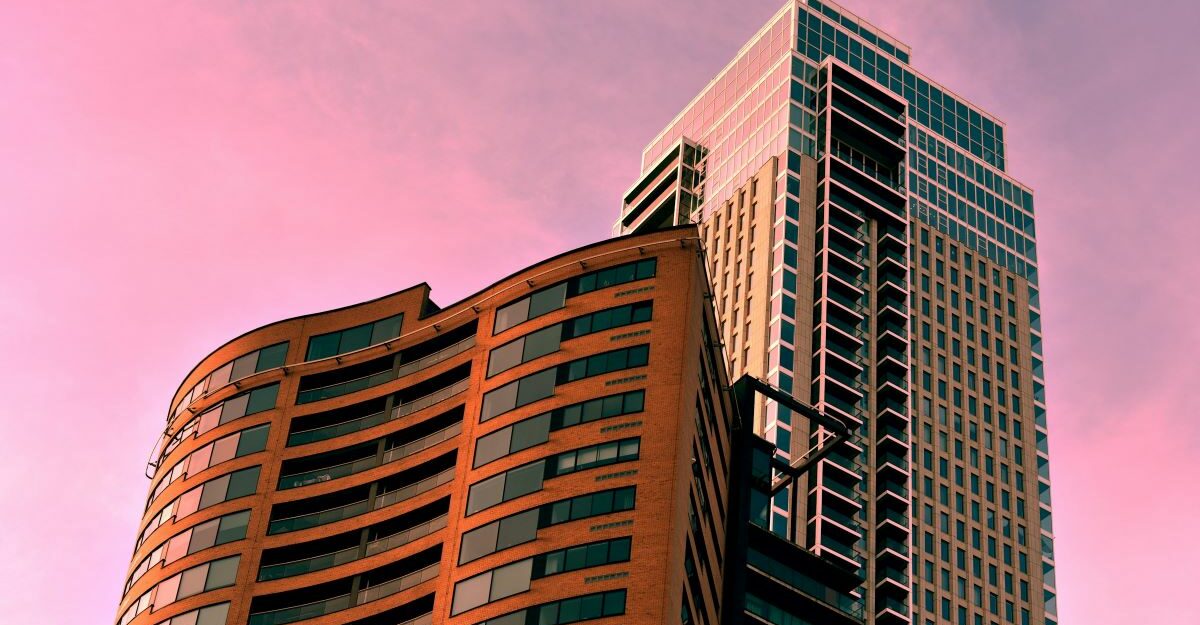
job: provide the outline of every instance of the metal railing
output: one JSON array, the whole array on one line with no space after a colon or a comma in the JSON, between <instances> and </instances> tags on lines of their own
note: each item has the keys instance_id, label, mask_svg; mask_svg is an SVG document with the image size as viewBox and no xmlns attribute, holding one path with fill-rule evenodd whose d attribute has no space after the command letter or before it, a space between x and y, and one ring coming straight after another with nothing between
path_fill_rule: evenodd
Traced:
<instances>
[{"instance_id":1,"label":"metal railing","mask_svg":"<svg viewBox=\"0 0 1200 625\"><path fill-rule=\"evenodd\" d=\"M374 506L376 510L411 498L445 484L453 480L455 469L451 467L435 475L420 481L380 495L375 499Z\"/></svg>"},{"instance_id":2,"label":"metal railing","mask_svg":"<svg viewBox=\"0 0 1200 625\"><path fill-rule=\"evenodd\" d=\"M359 605L391 595L413 587L423 582L436 578L439 572L439 564L435 563L420 570L372 587L366 588L359 591L357 604Z\"/></svg>"}]
</instances>

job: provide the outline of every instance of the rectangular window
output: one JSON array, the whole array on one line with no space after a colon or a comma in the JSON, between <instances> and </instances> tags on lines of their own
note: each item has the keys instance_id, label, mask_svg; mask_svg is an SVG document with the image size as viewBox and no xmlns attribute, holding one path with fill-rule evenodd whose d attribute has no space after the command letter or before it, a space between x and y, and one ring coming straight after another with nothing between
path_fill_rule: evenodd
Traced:
<instances>
[{"instance_id":1,"label":"rectangular window","mask_svg":"<svg viewBox=\"0 0 1200 625\"><path fill-rule=\"evenodd\" d=\"M399 314L378 321L357 326L339 331L312 336L309 340L305 361L309 361L327 358L386 342L399 336L402 323L403 315Z\"/></svg>"},{"instance_id":2,"label":"rectangular window","mask_svg":"<svg viewBox=\"0 0 1200 625\"><path fill-rule=\"evenodd\" d=\"M565 363L530 375L495 389L485 394L482 403L480 418L481 423L514 409L553 395L555 386L597 375L648 365L649 346L644 344L593 355Z\"/></svg>"},{"instance_id":3,"label":"rectangular window","mask_svg":"<svg viewBox=\"0 0 1200 625\"><path fill-rule=\"evenodd\" d=\"M649 278L656 276L656 259L652 258L584 274L541 290L497 309L493 333L497 334L526 321L563 307L567 298L616 285Z\"/></svg>"},{"instance_id":4,"label":"rectangular window","mask_svg":"<svg viewBox=\"0 0 1200 625\"><path fill-rule=\"evenodd\" d=\"M636 460L639 456L640 438L629 438L565 452L529 463L476 483L468 487L467 516L502 503L541 490L544 480L592 468Z\"/></svg>"},{"instance_id":5,"label":"rectangular window","mask_svg":"<svg viewBox=\"0 0 1200 625\"><path fill-rule=\"evenodd\" d=\"M625 614L626 604L626 589L615 590L564 599L527 608L485 621L478 625L525 625L530 622L539 625L561 625Z\"/></svg>"},{"instance_id":6,"label":"rectangular window","mask_svg":"<svg viewBox=\"0 0 1200 625\"><path fill-rule=\"evenodd\" d=\"M631 486L582 495L547 504L509 516L464 533L461 543L459 561L460 565L508 548L535 540L538 529L580 519L634 509L637 489Z\"/></svg>"},{"instance_id":7,"label":"rectangular window","mask_svg":"<svg viewBox=\"0 0 1200 625\"><path fill-rule=\"evenodd\" d=\"M578 424L615 416L639 412L644 408L644 391L640 390L613 395L555 409L550 412L539 414L477 439L472 468L477 468L504 456L547 442L551 432Z\"/></svg>"}]
</instances>

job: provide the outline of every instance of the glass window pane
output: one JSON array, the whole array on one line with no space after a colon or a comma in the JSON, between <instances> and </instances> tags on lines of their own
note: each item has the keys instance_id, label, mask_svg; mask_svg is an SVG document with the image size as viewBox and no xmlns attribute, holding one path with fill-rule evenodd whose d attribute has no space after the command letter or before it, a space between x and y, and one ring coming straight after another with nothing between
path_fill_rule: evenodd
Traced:
<instances>
[{"instance_id":1,"label":"glass window pane","mask_svg":"<svg viewBox=\"0 0 1200 625\"><path fill-rule=\"evenodd\" d=\"M245 416L250 396L249 394L244 393L231 398L224 402L220 417L219 423L223 424L232 420Z\"/></svg>"},{"instance_id":2,"label":"glass window pane","mask_svg":"<svg viewBox=\"0 0 1200 625\"><path fill-rule=\"evenodd\" d=\"M503 549L534 540L537 534L539 513L536 508L499 521L500 528L496 545L497 550Z\"/></svg>"},{"instance_id":3,"label":"glass window pane","mask_svg":"<svg viewBox=\"0 0 1200 625\"><path fill-rule=\"evenodd\" d=\"M239 471L230 475L228 491L225 498L227 500L255 493L260 471L258 466Z\"/></svg>"},{"instance_id":4,"label":"glass window pane","mask_svg":"<svg viewBox=\"0 0 1200 625\"><path fill-rule=\"evenodd\" d=\"M180 599L194 595L204 590L204 585L207 575L208 565L202 565L186 570L182 573L176 598Z\"/></svg>"},{"instance_id":5,"label":"glass window pane","mask_svg":"<svg viewBox=\"0 0 1200 625\"><path fill-rule=\"evenodd\" d=\"M552 552L546 555L543 574L547 576L555 574L563 571L563 552L560 551L556 552Z\"/></svg>"},{"instance_id":6,"label":"glass window pane","mask_svg":"<svg viewBox=\"0 0 1200 625\"><path fill-rule=\"evenodd\" d=\"M469 515L495 505L501 502L504 489L505 474L501 474L469 486L467 513Z\"/></svg>"},{"instance_id":7,"label":"glass window pane","mask_svg":"<svg viewBox=\"0 0 1200 625\"><path fill-rule=\"evenodd\" d=\"M245 430L241 433L237 443L236 456L239 457L260 451L265 448L270 429L270 425L263 425L257 427Z\"/></svg>"},{"instance_id":8,"label":"glass window pane","mask_svg":"<svg viewBox=\"0 0 1200 625\"><path fill-rule=\"evenodd\" d=\"M603 614L606 616L624 614L625 610L626 591L622 590L618 591L605 593L604 597Z\"/></svg>"},{"instance_id":9,"label":"glass window pane","mask_svg":"<svg viewBox=\"0 0 1200 625\"><path fill-rule=\"evenodd\" d=\"M594 594L585 596L581 598L580 616L585 619L599 618L603 612L603 595L599 594Z\"/></svg>"},{"instance_id":10,"label":"glass window pane","mask_svg":"<svg viewBox=\"0 0 1200 625\"><path fill-rule=\"evenodd\" d=\"M233 458L236 451L239 437L236 435L221 438L213 444L209 464L211 466L224 462Z\"/></svg>"},{"instance_id":11,"label":"glass window pane","mask_svg":"<svg viewBox=\"0 0 1200 625\"><path fill-rule=\"evenodd\" d=\"M337 355L340 336L340 333L332 333L315 336L310 339L306 357L308 361L331 357Z\"/></svg>"},{"instance_id":12,"label":"glass window pane","mask_svg":"<svg viewBox=\"0 0 1200 625\"><path fill-rule=\"evenodd\" d=\"M524 351L522 355L522 362L527 362L536 358L558 351L562 332L562 324L557 324L530 334L524 340Z\"/></svg>"},{"instance_id":13,"label":"glass window pane","mask_svg":"<svg viewBox=\"0 0 1200 625\"><path fill-rule=\"evenodd\" d=\"M513 303L497 309L496 318L494 325L494 334L497 334L514 326L528 319L530 300L526 297Z\"/></svg>"},{"instance_id":14,"label":"glass window pane","mask_svg":"<svg viewBox=\"0 0 1200 625\"><path fill-rule=\"evenodd\" d=\"M477 468L509 454L512 427L495 432L482 437L477 440L473 463L473 467Z\"/></svg>"},{"instance_id":15,"label":"glass window pane","mask_svg":"<svg viewBox=\"0 0 1200 625\"><path fill-rule=\"evenodd\" d=\"M161 625L197 625L200 612L199 610L194 610L175 617L164 623Z\"/></svg>"},{"instance_id":16,"label":"glass window pane","mask_svg":"<svg viewBox=\"0 0 1200 625\"><path fill-rule=\"evenodd\" d=\"M562 308L565 304L566 291L567 291L565 282L531 295L528 316L531 319L555 310Z\"/></svg>"},{"instance_id":17,"label":"glass window pane","mask_svg":"<svg viewBox=\"0 0 1200 625\"><path fill-rule=\"evenodd\" d=\"M202 608L198 611L199 617L194 625L224 625L226 622L228 610L230 604L227 602L220 604Z\"/></svg>"},{"instance_id":18,"label":"glass window pane","mask_svg":"<svg viewBox=\"0 0 1200 625\"><path fill-rule=\"evenodd\" d=\"M396 315L374 323L371 336L371 344L378 344L390 340L399 336L402 323L403 315Z\"/></svg>"},{"instance_id":19,"label":"glass window pane","mask_svg":"<svg viewBox=\"0 0 1200 625\"><path fill-rule=\"evenodd\" d=\"M631 540L628 538L613 540L609 546L608 562L621 562L628 561L630 557Z\"/></svg>"},{"instance_id":20,"label":"glass window pane","mask_svg":"<svg viewBox=\"0 0 1200 625\"><path fill-rule=\"evenodd\" d=\"M504 501L508 501L521 496L541 490L544 471L544 461L539 461L529 465L510 470L506 479L504 489Z\"/></svg>"},{"instance_id":21,"label":"glass window pane","mask_svg":"<svg viewBox=\"0 0 1200 625\"><path fill-rule=\"evenodd\" d=\"M230 479L230 475L225 475L208 482L203 485L201 494L197 509L203 509L221 502L225 501L225 496Z\"/></svg>"},{"instance_id":22,"label":"glass window pane","mask_svg":"<svg viewBox=\"0 0 1200 625\"><path fill-rule=\"evenodd\" d=\"M245 412L247 415L275 408L279 386L277 383L271 385L255 389L250 392Z\"/></svg>"},{"instance_id":23,"label":"glass window pane","mask_svg":"<svg viewBox=\"0 0 1200 625\"><path fill-rule=\"evenodd\" d=\"M205 590L210 590L224 587L232 585L235 580L238 567L240 560L240 556L234 556L212 562L210 565L205 585Z\"/></svg>"},{"instance_id":24,"label":"glass window pane","mask_svg":"<svg viewBox=\"0 0 1200 625\"><path fill-rule=\"evenodd\" d=\"M159 584L154 600L156 608L160 608L173 602L180 597L179 590L181 579L181 575L175 575ZM146 593L142 599L148 602L150 593Z\"/></svg>"},{"instance_id":25,"label":"glass window pane","mask_svg":"<svg viewBox=\"0 0 1200 625\"><path fill-rule=\"evenodd\" d=\"M214 545L219 527L219 519L214 519L196 526L192 530L187 552L189 554L205 549Z\"/></svg>"},{"instance_id":26,"label":"glass window pane","mask_svg":"<svg viewBox=\"0 0 1200 625\"><path fill-rule=\"evenodd\" d=\"M598 493L592 496L592 511L596 514L605 514L613 510L613 494L610 490L609 492Z\"/></svg>"},{"instance_id":27,"label":"glass window pane","mask_svg":"<svg viewBox=\"0 0 1200 625\"><path fill-rule=\"evenodd\" d=\"M341 332L341 337L339 347L339 353L344 353L364 348L370 345L372 330L372 324L367 324L347 329Z\"/></svg>"},{"instance_id":28,"label":"glass window pane","mask_svg":"<svg viewBox=\"0 0 1200 625\"><path fill-rule=\"evenodd\" d=\"M497 538L501 522L494 522L470 531L463 534L460 550L459 564L464 564L489 554L497 550Z\"/></svg>"},{"instance_id":29,"label":"glass window pane","mask_svg":"<svg viewBox=\"0 0 1200 625\"><path fill-rule=\"evenodd\" d=\"M637 264L636 271L636 276L638 280L655 276L656 270L656 259L650 259L641 261Z\"/></svg>"},{"instance_id":30,"label":"glass window pane","mask_svg":"<svg viewBox=\"0 0 1200 625\"><path fill-rule=\"evenodd\" d=\"M216 539L216 544L222 544L245 538L250 512L251 511L247 510L225 516L220 519L220 524Z\"/></svg>"},{"instance_id":31,"label":"glass window pane","mask_svg":"<svg viewBox=\"0 0 1200 625\"><path fill-rule=\"evenodd\" d=\"M494 349L489 353L487 376L492 376L512 368L522 363L522 357L525 340L525 336Z\"/></svg>"},{"instance_id":32,"label":"glass window pane","mask_svg":"<svg viewBox=\"0 0 1200 625\"><path fill-rule=\"evenodd\" d=\"M586 566L590 567L602 565L608 561L608 547L607 543L598 543L586 546Z\"/></svg>"},{"instance_id":33,"label":"glass window pane","mask_svg":"<svg viewBox=\"0 0 1200 625\"><path fill-rule=\"evenodd\" d=\"M644 402L644 393L640 391L631 393L625 395L625 405L624 409L626 413L637 412L643 410Z\"/></svg>"},{"instance_id":34,"label":"glass window pane","mask_svg":"<svg viewBox=\"0 0 1200 625\"><path fill-rule=\"evenodd\" d=\"M452 615L456 615L487 603L491 584L491 573L490 571L456 583L452 603Z\"/></svg>"},{"instance_id":35,"label":"glass window pane","mask_svg":"<svg viewBox=\"0 0 1200 625\"><path fill-rule=\"evenodd\" d=\"M480 422L484 422L516 407L517 394L520 381L516 381L500 387L485 394L482 402Z\"/></svg>"},{"instance_id":36,"label":"glass window pane","mask_svg":"<svg viewBox=\"0 0 1200 625\"><path fill-rule=\"evenodd\" d=\"M232 371L233 363L227 363L213 372L209 377L209 389L214 390L227 384L230 380L230 376Z\"/></svg>"},{"instance_id":37,"label":"glass window pane","mask_svg":"<svg viewBox=\"0 0 1200 625\"><path fill-rule=\"evenodd\" d=\"M256 351L241 357L233 361L230 381L235 381L255 373L258 360L258 352Z\"/></svg>"},{"instance_id":38,"label":"glass window pane","mask_svg":"<svg viewBox=\"0 0 1200 625\"><path fill-rule=\"evenodd\" d=\"M520 382L516 402L516 406L522 406L553 395L555 384L556 372L553 368L525 377Z\"/></svg>"},{"instance_id":39,"label":"glass window pane","mask_svg":"<svg viewBox=\"0 0 1200 625\"><path fill-rule=\"evenodd\" d=\"M583 405L582 410L583 413L582 418L582 422L589 422L601 418L602 414L602 403L597 401L589 401Z\"/></svg>"},{"instance_id":40,"label":"glass window pane","mask_svg":"<svg viewBox=\"0 0 1200 625\"><path fill-rule=\"evenodd\" d=\"M493 574L490 600L493 601L518 594L529 590L532 571L533 560L529 558L496 569Z\"/></svg>"},{"instance_id":41,"label":"glass window pane","mask_svg":"<svg viewBox=\"0 0 1200 625\"><path fill-rule=\"evenodd\" d=\"M547 442L550 427L551 413L545 413L517 423L512 428L512 440L510 449L512 453Z\"/></svg>"},{"instance_id":42,"label":"glass window pane","mask_svg":"<svg viewBox=\"0 0 1200 625\"><path fill-rule=\"evenodd\" d=\"M284 342L264 348L259 352L255 370L256 372L279 367L284 364L289 344Z\"/></svg>"}]
</instances>

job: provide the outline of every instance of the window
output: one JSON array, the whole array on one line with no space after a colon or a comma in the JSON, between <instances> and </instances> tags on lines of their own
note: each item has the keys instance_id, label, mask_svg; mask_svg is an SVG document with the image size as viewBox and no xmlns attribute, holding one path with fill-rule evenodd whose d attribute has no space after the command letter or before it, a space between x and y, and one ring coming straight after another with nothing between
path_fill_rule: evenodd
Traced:
<instances>
[{"instance_id":1,"label":"window","mask_svg":"<svg viewBox=\"0 0 1200 625\"><path fill-rule=\"evenodd\" d=\"M551 368L524 377L487 393L483 396L480 419L481 423L509 411L532 402L552 396L557 375L557 368Z\"/></svg>"},{"instance_id":2,"label":"window","mask_svg":"<svg viewBox=\"0 0 1200 625\"><path fill-rule=\"evenodd\" d=\"M155 529L173 519L177 521L195 512L217 504L254 493L256 489L261 466L254 466L212 479L186 492L168 504L156 515L151 520L138 539L137 547L140 547Z\"/></svg>"},{"instance_id":3,"label":"window","mask_svg":"<svg viewBox=\"0 0 1200 625\"><path fill-rule=\"evenodd\" d=\"M564 282L536 292L512 303L497 309L493 333L497 334L528 320L535 318L563 307L565 303L567 288L567 283Z\"/></svg>"},{"instance_id":4,"label":"window","mask_svg":"<svg viewBox=\"0 0 1200 625\"><path fill-rule=\"evenodd\" d=\"M289 344L285 341L246 354L218 368L195 385L180 401L173 412L173 417L177 417L194 401L210 391L215 390L229 383L265 370L279 367L284 364Z\"/></svg>"},{"instance_id":5,"label":"window","mask_svg":"<svg viewBox=\"0 0 1200 625\"><path fill-rule=\"evenodd\" d=\"M160 623L157 625L225 625L230 603L225 602L218 604L207 606L181 614Z\"/></svg>"},{"instance_id":6,"label":"window","mask_svg":"<svg viewBox=\"0 0 1200 625\"><path fill-rule=\"evenodd\" d=\"M644 391L640 390L613 395L567 406L534 416L477 439L472 468L477 468L504 456L547 442L550 432L587 422L642 411L644 404Z\"/></svg>"},{"instance_id":7,"label":"window","mask_svg":"<svg viewBox=\"0 0 1200 625\"><path fill-rule=\"evenodd\" d=\"M461 542L459 561L460 565L499 551L535 540L538 529L580 519L634 509L637 488L631 486L577 496L548 504L509 516L464 533Z\"/></svg>"},{"instance_id":8,"label":"window","mask_svg":"<svg viewBox=\"0 0 1200 625\"><path fill-rule=\"evenodd\" d=\"M596 467L635 460L639 457L640 438L629 438L565 452L529 463L476 483L469 487L466 514L470 515L498 504L541 490L544 480Z\"/></svg>"},{"instance_id":9,"label":"window","mask_svg":"<svg viewBox=\"0 0 1200 625\"><path fill-rule=\"evenodd\" d=\"M563 307L567 298L616 285L649 278L656 276L656 259L651 258L584 274L541 290L521 299L497 309L493 333L497 334L526 321Z\"/></svg>"},{"instance_id":10,"label":"window","mask_svg":"<svg viewBox=\"0 0 1200 625\"><path fill-rule=\"evenodd\" d=\"M181 573L164 580L140 596L138 600L132 603L119 621L120 625L126 625L138 614L152 607L156 610L182 599L204 592L233 585L240 560L240 555L230 557L205 563L185 570ZM224 622L216 620L211 612L206 618L208 623ZM171 620L186 624L187 619L176 617ZM225 610L215 610L223 620Z\"/></svg>"},{"instance_id":11,"label":"window","mask_svg":"<svg viewBox=\"0 0 1200 625\"><path fill-rule=\"evenodd\" d=\"M480 606L529 590L531 579L533 560L529 558L494 569L456 583L452 602L451 615L457 615Z\"/></svg>"},{"instance_id":12,"label":"window","mask_svg":"<svg viewBox=\"0 0 1200 625\"><path fill-rule=\"evenodd\" d=\"M563 329L563 324L557 324L521 337L492 350L489 355L487 376L490 377L536 358L558 351Z\"/></svg>"},{"instance_id":13,"label":"window","mask_svg":"<svg viewBox=\"0 0 1200 625\"><path fill-rule=\"evenodd\" d=\"M619 589L611 591L597 593L564 599L527 608L485 621L479 625L525 625L530 622L539 625L560 625L624 614L626 605L626 589Z\"/></svg>"},{"instance_id":14,"label":"window","mask_svg":"<svg viewBox=\"0 0 1200 625\"><path fill-rule=\"evenodd\" d=\"M399 336L402 323L403 315L399 314L378 321L357 326L343 330L314 336L310 338L306 355L306 361L318 360L361 349L388 341Z\"/></svg>"},{"instance_id":15,"label":"window","mask_svg":"<svg viewBox=\"0 0 1200 625\"><path fill-rule=\"evenodd\" d=\"M630 555L631 538L624 537L549 552L496 568L456 583L452 603L452 615L459 614L480 606L529 590L532 580L556 574L619 562L628 562Z\"/></svg>"},{"instance_id":16,"label":"window","mask_svg":"<svg viewBox=\"0 0 1200 625\"><path fill-rule=\"evenodd\" d=\"M173 482L187 475L192 475L223 462L264 450L269 432L270 424L264 424L229 435L197 449L174 465L155 486L146 504L146 510L150 507L155 499Z\"/></svg>"},{"instance_id":17,"label":"window","mask_svg":"<svg viewBox=\"0 0 1200 625\"><path fill-rule=\"evenodd\" d=\"M213 546L224 544L245 538L250 511L244 510L213 519L187 529L168 540L155 549L144 559L130 576L125 587L125 592L129 591L133 584L152 567L160 563L164 566L173 562L184 556L189 555Z\"/></svg>"},{"instance_id":18,"label":"window","mask_svg":"<svg viewBox=\"0 0 1200 625\"><path fill-rule=\"evenodd\" d=\"M189 421L172 436L160 457L166 457L188 436L199 436L218 426L239 418L275 408L280 384L276 383L261 387L236 395L213 407Z\"/></svg>"},{"instance_id":19,"label":"window","mask_svg":"<svg viewBox=\"0 0 1200 625\"><path fill-rule=\"evenodd\" d=\"M648 365L649 346L644 344L593 355L565 363L527 376L486 393L483 398L480 419L481 423L516 408L553 395L555 386L585 378L625 369Z\"/></svg>"}]
</instances>

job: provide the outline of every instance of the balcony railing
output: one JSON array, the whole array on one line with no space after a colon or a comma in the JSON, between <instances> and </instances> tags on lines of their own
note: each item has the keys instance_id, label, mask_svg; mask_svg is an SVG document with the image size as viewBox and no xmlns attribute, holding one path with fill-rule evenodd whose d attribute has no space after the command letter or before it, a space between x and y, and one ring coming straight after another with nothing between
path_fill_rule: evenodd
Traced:
<instances>
[{"instance_id":1,"label":"balcony railing","mask_svg":"<svg viewBox=\"0 0 1200 625\"><path fill-rule=\"evenodd\" d=\"M448 516L444 515L389 536L377 539L366 544L365 556L370 556L402 546L446 527Z\"/></svg>"},{"instance_id":2,"label":"balcony railing","mask_svg":"<svg viewBox=\"0 0 1200 625\"><path fill-rule=\"evenodd\" d=\"M379 509L411 498L445 484L453 480L455 469L451 467L435 475L420 481L380 495L375 500L374 509Z\"/></svg>"},{"instance_id":3,"label":"balcony railing","mask_svg":"<svg viewBox=\"0 0 1200 625\"><path fill-rule=\"evenodd\" d=\"M445 441L461 432L462 424L459 422L419 439L393 448L385 452L381 463L374 455L369 457L333 466L281 477L279 489L288 489L331 480L361 472L411 455Z\"/></svg>"},{"instance_id":4,"label":"balcony railing","mask_svg":"<svg viewBox=\"0 0 1200 625\"><path fill-rule=\"evenodd\" d=\"M360 559L359 547L355 546L327 554L260 567L258 581L266 581L299 575L329 568ZM447 514L383 538L368 542L363 557L367 557L402 546L446 527L447 523Z\"/></svg>"},{"instance_id":5,"label":"balcony railing","mask_svg":"<svg viewBox=\"0 0 1200 625\"><path fill-rule=\"evenodd\" d=\"M437 577L439 572L439 564L435 563L420 570L386 582L359 591L357 604L362 604L395 594Z\"/></svg>"},{"instance_id":6,"label":"balcony railing","mask_svg":"<svg viewBox=\"0 0 1200 625\"><path fill-rule=\"evenodd\" d=\"M249 618L248 625L279 625L314 618L349 608L351 596L348 592L347 594L298 606L253 614Z\"/></svg>"},{"instance_id":7,"label":"balcony railing","mask_svg":"<svg viewBox=\"0 0 1200 625\"><path fill-rule=\"evenodd\" d=\"M297 405L332 398L373 387L411 374L448 359L475 346L475 337L471 336L441 350L400 366L394 373L392 369L351 380L298 392Z\"/></svg>"},{"instance_id":8,"label":"balcony railing","mask_svg":"<svg viewBox=\"0 0 1200 625\"><path fill-rule=\"evenodd\" d=\"M449 386L407 403L394 407L391 413L380 412L337 424L293 433L289 435L288 444L290 446L324 440L363 430L409 414L440 402L466 390L469 386L469 379L464 379Z\"/></svg>"},{"instance_id":9,"label":"balcony railing","mask_svg":"<svg viewBox=\"0 0 1200 625\"><path fill-rule=\"evenodd\" d=\"M464 379L445 388L439 390L407 403L401 404L394 408L390 418L393 420L433 405L468 389L470 383L469 379Z\"/></svg>"},{"instance_id":10,"label":"balcony railing","mask_svg":"<svg viewBox=\"0 0 1200 625\"><path fill-rule=\"evenodd\" d=\"M390 449L384 452L383 464L395 461L427 449L456 436L462 431L462 422L460 421L422 438Z\"/></svg>"},{"instance_id":11,"label":"balcony railing","mask_svg":"<svg viewBox=\"0 0 1200 625\"><path fill-rule=\"evenodd\" d=\"M369 501L365 499L359 501L325 510L276 520L269 522L268 534L275 534L301 530L336 522L362 514L369 510Z\"/></svg>"}]
</instances>

